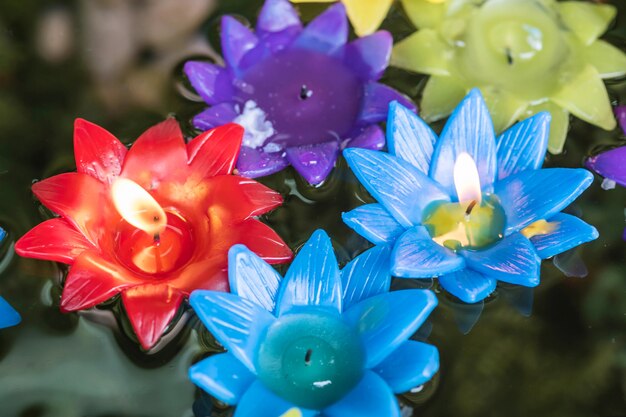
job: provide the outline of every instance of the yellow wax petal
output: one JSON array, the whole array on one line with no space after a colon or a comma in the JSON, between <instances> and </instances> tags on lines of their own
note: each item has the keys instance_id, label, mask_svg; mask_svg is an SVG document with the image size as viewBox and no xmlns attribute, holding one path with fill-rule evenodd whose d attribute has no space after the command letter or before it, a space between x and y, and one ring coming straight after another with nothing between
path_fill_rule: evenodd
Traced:
<instances>
[{"instance_id":1,"label":"yellow wax petal","mask_svg":"<svg viewBox=\"0 0 626 417\"><path fill-rule=\"evenodd\" d=\"M348 16L358 36L364 36L373 33L380 25L387 15L394 0L342 0L346 7Z\"/></svg>"},{"instance_id":2,"label":"yellow wax petal","mask_svg":"<svg viewBox=\"0 0 626 417\"><path fill-rule=\"evenodd\" d=\"M449 76L441 76L435 75L430 77L422 94L422 98L420 106L420 116L428 122L439 120L448 116L465 96L466 90L461 83L454 78Z\"/></svg>"},{"instance_id":3,"label":"yellow wax petal","mask_svg":"<svg viewBox=\"0 0 626 417\"><path fill-rule=\"evenodd\" d=\"M280 417L302 417L302 414L300 410L296 408L292 408Z\"/></svg>"},{"instance_id":4,"label":"yellow wax petal","mask_svg":"<svg viewBox=\"0 0 626 417\"><path fill-rule=\"evenodd\" d=\"M607 79L619 77L626 75L626 55L622 51L610 44L601 40L599 40L586 47L584 53L587 61L595 67L603 79Z\"/></svg>"},{"instance_id":5,"label":"yellow wax petal","mask_svg":"<svg viewBox=\"0 0 626 417\"><path fill-rule=\"evenodd\" d=\"M543 103L529 107L526 113L526 117L545 111L551 113L550 135L548 145L548 151L553 154L560 154L563 150L569 127L569 112L555 103L548 101Z\"/></svg>"},{"instance_id":6,"label":"yellow wax petal","mask_svg":"<svg viewBox=\"0 0 626 417\"><path fill-rule=\"evenodd\" d=\"M567 1L563 2L559 2L557 6L559 10L560 16L566 26L576 33L585 45L589 45L605 32L610 24L617 14L617 10L614 6L606 4L593 4L588 2L572 1Z\"/></svg>"},{"instance_id":7,"label":"yellow wax petal","mask_svg":"<svg viewBox=\"0 0 626 417\"><path fill-rule=\"evenodd\" d=\"M597 70L591 65L587 65L584 69L577 74L572 80L558 91L551 99L556 103L570 112L577 117L583 120L607 130L611 130L616 127L616 123L605 86Z\"/></svg>"},{"instance_id":8,"label":"yellow wax petal","mask_svg":"<svg viewBox=\"0 0 626 417\"><path fill-rule=\"evenodd\" d=\"M489 110L496 132L500 133L512 125L515 121L519 120L525 111L528 105L527 101L519 99L511 94L493 87L481 88L481 92Z\"/></svg>"},{"instance_id":9,"label":"yellow wax petal","mask_svg":"<svg viewBox=\"0 0 626 417\"><path fill-rule=\"evenodd\" d=\"M433 28L438 26L443 19L446 6L446 0L401 0L402 4L407 15L413 24L418 28Z\"/></svg>"},{"instance_id":10,"label":"yellow wax petal","mask_svg":"<svg viewBox=\"0 0 626 417\"><path fill-rule=\"evenodd\" d=\"M391 65L408 70L433 75L449 75L448 64L452 51L448 49L446 44L440 37L436 31L431 29L422 29L399 42L394 47L391 59Z\"/></svg>"}]
</instances>

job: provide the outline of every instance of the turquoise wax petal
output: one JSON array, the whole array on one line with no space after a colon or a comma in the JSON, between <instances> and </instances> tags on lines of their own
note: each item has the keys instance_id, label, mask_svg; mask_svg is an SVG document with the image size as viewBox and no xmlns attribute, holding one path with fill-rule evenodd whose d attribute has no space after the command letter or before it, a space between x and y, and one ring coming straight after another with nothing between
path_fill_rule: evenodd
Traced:
<instances>
[{"instance_id":1,"label":"turquoise wax petal","mask_svg":"<svg viewBox=\"0 0 626 417\"><path fill-rule=\"evenodd\" d=\"M21 317L18 312L11 307L1 296L0 298L0 329L17 325L21 322ZM1 228L0 230L2 233L4 232Z\"/></svg>"},{"instance_id":2,"label":"turquoise wax petal","mask_svg":"<svg viewBox=\"0 0 626 417\"><path fill-rule=\"evenodd\" d=\"M345 319L358 331L362 339L366 352L366 367L370 368L379 364L392 352L412 335L424 321L437 304L437 300L433 292L426 290L402 290L379 295L365 300L348 309L344 314Z\"/></svg>"},{"instance_id":3,"label":"turquoise wax petal","mask_svg":"<svg viewBox=\"0 0 626 417\"><path fill-rule=\"evenodd\" d=\"M266 262L243 245L235 245L229 250L228 257L228 273L231 293L238 295L259 305L272 312L274 311L276 297L279 289L281 278L280 274Z\"/></svg>"},{"instance_id":4,"label":"turquoise wax petal","mask_svg":"<svg viewBox=\"0 0 626 417\"><path fill-rule=\"evenodd\" d=\"M366 251L358 256L347 264L341 272L343 295L343 309L345 310L357 303L363 300L389 291L391 280L389 261L391 250L388 246L377 246Z\"/></svg>"},{"instance_id":5,"label":"turquoise wax petal","mask_svg":"<svg viewBox=\"0 0 626 417\"><path fill-rule=\"evenodd\" d=\"M398 403L389 386L377 375L373 372L367 371L358 386L355 388L341 400L323 411L323 415L327 417L400 417L400 411Z\"/></svg>"},{"instance_id":6,"label":"turquoise wax petal","mask_svg":"<svg viewBox=\"0 0 626 417\"><path fill-rule=\"evenodd\" d=\"M542 259L546 259L566 251L587 242L594 240L598 237L598 231L592 226L580 219L574 216L562 213L557 214L548 220L556 228L549 233L535 236L529 239L535 247L539 255Z\"/></svg>"},{"instance_id":7,"label":"turquoise wax petal","mask_svg":"<svg viewBox=\"0 0 626 417\"><path fill-rule=\"evenodd\" d=\"M467 303L475 303L486 298L496 289L497 281L493 276L486 275L471 269L466 268L462 270L439 277L439 283L446 291Z\"/></svg>"},{"instance_id":8,"label":"turquoise wax petal","mask_svg":"<svg viewBox=\"0 0 626 417\"><path fill-rule=\"evenodd\" d=\"M193 383L205 391L219 400L229 405L233 405L237 404L243 395L256 378L236 357L229 353L222 353L207 358L192 366L189 371L189 376Z\"/></svg>"},{"instance_id":9,"label":"turquoise wax petal","mask_svg":"<svg viewBox=\"0 0 626 417\"><path fill-rule=\"evenodd\" d=\"M245 393L236 409L233 417L280 417L292 408L296 406L279 397L265 387L260 381L256 381L252 385ZM316 411L299 408L303 417L313 417L318 416L318 412Z\"/></svg>"},{"instance_id":10,"label":"turquoise wax petal","mask_svg":"<svg viewBox=\"0 0 626 417\"><path fill-rule=\"evenodd\" d=\"M405 228L393 218L385 208L381 204L376 203L372 204L367 204L356 208L349 212L341 214L344 223L366 239L375 244L388 244L392 243L404 232Z\"/></svg>"},{"instance_id":11,"label":"turquoise wax petal","mask_svg":"<svg viewBox=\"0 0 626 417\"><path fill-rule=\"evenodd\" d=\"M295 306L324 306L332 308L338 312L342 310L341 303L342 299L340 274L336 259L330 239L323 230L317 230L311 237L296 256L287 273L283 282L277 299L276 314L280 315L285 313Z\"/></svg>"},{"instance_id":12,"label":"turquoise wax petal","mask_svg":"<svg viewBox=\"0 0 626 417\"><path fill-rule=\"evenodd\" d=\"M380 364L373 370L389 384L393 392L398 393L406 392L429 381L439 369L439 354L436 347L425 343L410 340L403 343Z\"/></svg>"}]
</instances>

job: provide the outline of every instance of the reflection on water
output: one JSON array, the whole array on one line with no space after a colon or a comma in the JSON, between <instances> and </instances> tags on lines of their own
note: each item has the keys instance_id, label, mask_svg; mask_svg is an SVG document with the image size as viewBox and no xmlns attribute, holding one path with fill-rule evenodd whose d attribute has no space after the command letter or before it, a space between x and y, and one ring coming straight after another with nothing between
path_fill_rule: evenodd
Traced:
<instances>
[{"instance_id":1,"label":"reflection on water","mask_svg":"<svg viewBox=\"0 0 626 417\"><path fill-rule=\"evenodd\" d=\"M5 417L141 417L230 416L233 411L195 389L186 376L189 364L222 349L191 314L185 314L168 335L173 340L152 356L141 353L127 328L128 322L109 313L120 308L115 299L101 310L85 314L61 314L58 309L63 269L51 263L11 257L11 242L40 221L45 213L29 192L31 181L73 169L72 126L74 117L86 117L128 140L173 111L190 134L189 118L201 108L180 96L182 58L214 56L217 13L236 12L252 20L261 3L257 0L77 0L65 2L26 0L0 2L0 223L10 234L0 250L0 292L25 318L20 326L0 331L0 416ZM440 292L440 306L414 338L428 341L441 349L441 371L433 381L399 397L405 416L561 416L576 417L623 415L625 410L626 368L626 246L623 241L625 189L602 190L599 179L578 201L577 212L600 230L600 239L555 262L568 275L581 275L586 264L587 279L568 278L550 262L544 262L541 285L534 291L503 286L483 305L466 305ZM283 194L286 204L265 218L294 249L300 246L317 227L328 230L342 265L369 245L343 225L339 214L371 200L341 160L331 177L319 188L310 187L289 170L262 180ZM625 143L619 131L608 133L575 120L564 156L550 157L547 166L579 167L584 156L596 149ZM416 96L422 77L391 69L385 81ZM412 32L397 9L384 24L400 37ZM614 0L621 8L621 20L610 36L620 45L626 44L626 3ZM626 103L626 82L613 82L608 88L614 102ZM437 288L436 282L400 280L393 287ZM321 6L303 6L305 19Z\"/></svg>"}]
</instances>

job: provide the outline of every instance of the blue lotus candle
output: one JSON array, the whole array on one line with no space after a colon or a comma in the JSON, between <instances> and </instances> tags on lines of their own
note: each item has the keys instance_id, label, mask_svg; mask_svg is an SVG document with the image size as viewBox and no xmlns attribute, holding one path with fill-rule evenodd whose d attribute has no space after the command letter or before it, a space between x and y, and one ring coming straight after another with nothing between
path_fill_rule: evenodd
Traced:
<instances>
[{"instance_id":1,"label":"blue lotus candle","mask_svg":"<svg viewBox=\"0 0 626 417\"><path fill-rule=\"evenodd\" d=\"M195 117L192 122L197 129L206 130L233 121L243 126L246 131L237 167L241 175L253 178L271 174L291 165L312 185L323 182L334 166L339 152L346 147L381 149L384 145L384 133L376 123L384 121L388 104L395 99L412 108L411 101L396 91L377 82L388 65L392 46L392 36L387 32L381 31L348 43L348 25L345 8L342 4L333 5L304 28L295 10L287 0L267 0L260 13L255 33L233 17L225 16L222 21L222 45L225 67L197 61L186 62L184 71L195 90L210 107Z\"/></svg>"},{"instance_id":2,"label":"blue lotus candle","mask_svg":"<svg viewBox=\"0 0 626 417\"><path fill-rule=\"evenodd\" d=\"M515 125L496 138L491 118L480 92L474 88L465 98L450 117L439 139L422 119L396 103L391 106L388 127L389 154L365 150L345 150L344 155L357 178L378 202L359 207L343 215L345 223L374 244L392 246L391 273L402 278L423 278L438 277L441 287L466 302L475 303L487 297L496 287L497 281L530 287L539 285L541 260L553 256L597 237L597 230L576 217L561 212L591 184L593 177L587 170L558 168L541 169L548 143L550 115L543 112Z\"/></svg>"},{"instance_id":3,"label":"blue lotus candle","mask_svg":"<svg viewBox=\"0 0 626 417\"><path fill-rule=\"evenodd\" d=\"M1 296L0 298L0 329L13 326L18 324L21 320L19 313L12 308ZM0 228L0 243L6 238L7 234L4 229Z\"/></svg>"},{"instance_id":4,"label":"blue lotus candle","mask_svg":"<svg viewBox=\"0 0 626 417\"><path fill-rule=\"evenodd\" d=\"M301 249L283 280L274 269L242 245L233 246L229 254L229 276L232 294L196 290L191 297L191 304L202 321L228 351L203 360L190 369L190 377L197 385L226 404L237 405L235 417L276 417L296 406L305 417L323 415L327 417L396 417L401 415L393 393L404 392L429 380L438 369L438 351L433 346L408 339L424 321L437 302L433 293L426 290L409 290L389 292L389 248L381 247L370 249L356 258L340 271L328 235L318 230Z\"/></svg>"}]
</instances>

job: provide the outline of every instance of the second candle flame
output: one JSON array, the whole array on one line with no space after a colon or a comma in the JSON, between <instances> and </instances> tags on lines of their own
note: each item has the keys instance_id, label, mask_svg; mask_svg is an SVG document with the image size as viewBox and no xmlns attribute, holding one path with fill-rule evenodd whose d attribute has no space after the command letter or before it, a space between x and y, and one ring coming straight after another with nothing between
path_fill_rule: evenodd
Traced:
<instances>
[{"instance_id":1,"label":"second candle flame","mask_svg":"<svg viewBox=\"0 0 626 417\"><path fill-rule=\"evenodd\" d=\"M480 179L477 167L472 157L467 153L464 152L459 154L455 162L453 174L454 178L454 183L459 202L468 202L476 204L480 204L482 197Z\"/></svg>"},{"instance_id":2,"label":"second candle flame","mask_svg":"<svg viewBox=\"0 0 626 417\"><path fill-rule=\"evenodd\" d=\"M112 184L111 192L114 205L119 214L131 225L153 236L157 242L160 234L165 230L167 224L167 219L165 211L151 195L143 188L138 184L131 180L124 178L118 178Z\"/></svg>"}]
</instances>

